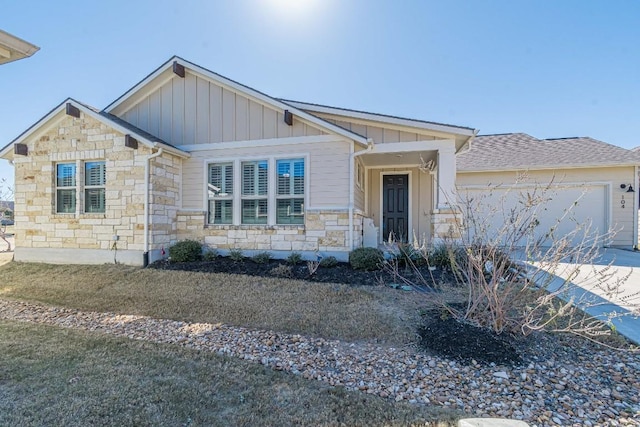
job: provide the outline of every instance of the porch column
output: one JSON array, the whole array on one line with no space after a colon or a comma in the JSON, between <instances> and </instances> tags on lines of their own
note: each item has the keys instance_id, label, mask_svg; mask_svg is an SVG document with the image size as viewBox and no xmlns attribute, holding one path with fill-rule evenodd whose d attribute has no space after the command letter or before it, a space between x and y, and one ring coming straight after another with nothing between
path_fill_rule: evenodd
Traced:
<instances>
[{"instance_id":1,"label":"porch column","mask_svg":"<svg viewBox=\"0 0 640 427\"><path fill-rule=\"evenodd\" d=\"M437 192L436 209L449 209L455 206L455 190L456 162L455 149L453 145L452 146L438 149L437 174L436 180Z\"/></svg>"},{"instance_id":2,"label":"porch column","mask_svg":"<svg viewBox=\"0 0 640 427\"><path fill-rule=\"evenodd\" d=\"M431 220L431 230L432 242L436 244L446 239L460 240L462 228L462 217L456 206L455 177L456 179L456 163L455 148L453 143L449 146L443 147L438 149L438 154L437 173L434 180L436 198Z\"/></svg>"}]
</instances>

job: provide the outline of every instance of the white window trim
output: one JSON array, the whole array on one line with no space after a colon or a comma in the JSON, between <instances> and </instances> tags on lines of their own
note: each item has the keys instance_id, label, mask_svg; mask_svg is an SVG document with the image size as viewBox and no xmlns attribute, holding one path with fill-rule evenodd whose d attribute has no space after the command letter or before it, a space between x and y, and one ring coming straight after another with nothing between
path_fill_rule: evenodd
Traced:
<instances>
[{"instance_id":1,"label":"white window trim","mask_svg":"<svg viewBox=\"0 0 640 427\"><path fill-rule=\"evenodd\" d=\"M241 170L241 181L239 182L240 188L239 196L240 200L240 216L239 220L241 225L258 226L263 226L269 224L269 218L271 210L271 204L270 202L271 196L269 187L273 170L270 159L264 157L256 160L244 160L240 161L240 168L242 169L243 163L254 163L267 162L267 195L261 195L257 194L247 195L242 194L244 185L243 177L243 173ZM242 224L242 202L245 200L267 200L267 224ZM256 186L259 186L259 176L256 169L254 172L254 177L256 180ZM260 216L256 211L256 217Z\"/></svg>"},{"instance_id":2,"label":"white window trim","mask_svg":"<svg viewBox=\"0 0 640 427\"><path fill-rule=\"evenodd\" d=\"M58 187L57 182L57 166L61 164L71 164L75 162L71 161L60 161L54 162L53 172L54 174L54 200L53 213L56 215L60 215L73 216L77 217L81 215L104 215L107 211L106 193L107 181L106 171L108 161L104 158L96 158L94 159L89 159L75 160L76 172L76 183L75 187ZM85 196L84 198L85 189L92 189L95 188L105 188L105 212L85 212ZM85 185L85 164L91 162L105 162L105 184L102 186L89 186ZM75 212L58 212L57 207L58 203L57 189L75 188L76 194L76 201Z\"/></svg>"},{"instance_id":3,"label":"white window trim","mask_svg":"<svg viewBox=\"0 0 640 427\"><path fill-rule=\"evenodd\" d=\"M54 182L55 186L54 195L54 203L53 210L56 215L77 215L79 211L79 186L79 161L72 162L66 161L61 161L54 164ZM58 212L58 190L74 190L76 194L75 207L74 212ZM58 165L69 165L71 164L75 165L75 186L64 186L62 187L58 186Z\"/></svg>"},{"instance_id":4,"label":"white window trim","mask_svg":"<svg viewBox=\"0 0 640 427\"><path fill-rule=\"evenodd\" d=\"M82 190L81 188L82 196L82 203L83 201L81 212L88 214L102 214L106 213L106 160L102 159L100 160L86 160L82 161ZM90 190L93 189L104 189L105 195L104 211L100 212L86 212L85 199L86 190ZM86 185L86 163L104 163L105 170L105 174L104 183L101 185Z\"/></svg>"},{"instance_id":5,"label":"white window trim","mask_svg":"<svg viewBox=\"0 0 640 427\"><path fill-rule=\"evenodd\" d=\"M206 167L205 173L206 177L206 202L205 200L206 208L206 216L207 224L216 225L229 225L231 224L217 223L213 223L209 222L209 214L210 216L209 208L210 202L218 200L222 201L231 200L232 202L232 225L234 218L233 207L235 195L237 191L235 180L235 164L229 160L225 162L216 162L208 163ZM208 186L209 182L209 175L210 167L214 165L232 165L232 173L233 187L231 195L219 196L213 199L209 198L209 190Z\"/></svg>"},{"instance_id":6,"label":"white window trim","mask_svg":"<svg viewBox=\"0 0 640 427\"><path fill-rule=\"evenodd\" d=\"M236 157L227 157L204 159L203 164L203 169L204 173L203 192L204 199L203 208L208 217L208 195L207 191L208 177L208 169L210 164L227 163L233 163L234 167L234 172L233 176L235 189L238 182L241 186L242 173L241 175L241 163L248 161L268 161L269 174L267 184L268 201L267 224L242 224L241 219L241 202L242 198L241 189L234 191L233 201L233 226L270 227L276 226L287 227L299 227L302 225L276 224L276 184L277 180L276 173L276 161L283 159L293 159L300 158L304 159L305 171L304 196L305 214L308 210L310 194L309 194L311 171L310 159L309 153L282 153L277 155L260 155ZM207 222L207 226L211 227L222 226L228 226L231 224L213 224Z\"/></svg>"},{"instance_id":7,"label":"white window trim","mask_svg":"<svg viewBox=\"0 0 640 427\"><path fill-rule=\"evenodd\" d=\"M275 193L274 208L273 210L275 218L276 225L302 225L300 224L277 224L277 200L303 199L302 205L303 213L300 215L304 217L306 213L306 183L308 179L307 172L307 160L303 157L285 157L281 158L275 159L275 167L276 169L274 175L275 179L274 180ZM304 173L303 177L304 177L305 184L303 189L304 193L302 196L289 193L281 195L277 194L277 183L278 179L277 162L282 160L295 161L296 160L303 160Z\"/></svg>"}]
</instances>

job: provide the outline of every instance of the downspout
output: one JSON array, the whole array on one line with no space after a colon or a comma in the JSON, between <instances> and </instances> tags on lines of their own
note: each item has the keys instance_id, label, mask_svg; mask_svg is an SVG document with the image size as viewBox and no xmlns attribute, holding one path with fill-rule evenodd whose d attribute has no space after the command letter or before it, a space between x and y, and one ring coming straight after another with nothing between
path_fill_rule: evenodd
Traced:
<instances>
[{"instance_id":1,"label":"downspout","mask_svg":"<svg viewBox=\"0 0 640 427\"><path fill-rule=\"evenodd\" d=\"M149 204L150 204L149 200L150 192L149 188L150 184L150 163L152 159L161 156L163 153L163 148L159 148L157 152L146 157L145 166L145 184L144 207L144 244L143 263L143 267L148 266L149 262Z\"/></svg>"},{"instance_id":2,"label":"downspout","mask_svg":"<svg viewBox=\"0 0 640 427\"><path fill-rule=\"evenodd\" d=\"M639 238L638 234L639 232L638 226L639 227L638 221L639 221L638 215L638 211L640 207L639 204L640 202L639 197L633 194L634 200L633 206L634 212L633 231L634 235L633 242L633 249L638 251ZM636 193L640 193L640 188L638 187L639 183L639 177L638 175L639 171L639 167L635 165L634 170L634 184L636 189Z\"/></svg>"},{"instance_id":3,"label":"downspout","mask_svg":"<svg viewBox=\"0 0 640 427\"><path fill-rule=\"evenodd\" d=\"M350 150L350 156L349 171L350 175L349 182L349 207L348 211L349 219L349 229L348 233L349 239L349 249L351 252L354 248L353 246L354 226L353 217L355 198L355 185L354 181L355 163L355 158L372 151L374 145L372 138L367 138L367 147L366 149L356 153L354 148L355 144L352 144Z\"/></svg>"}]
</instances>

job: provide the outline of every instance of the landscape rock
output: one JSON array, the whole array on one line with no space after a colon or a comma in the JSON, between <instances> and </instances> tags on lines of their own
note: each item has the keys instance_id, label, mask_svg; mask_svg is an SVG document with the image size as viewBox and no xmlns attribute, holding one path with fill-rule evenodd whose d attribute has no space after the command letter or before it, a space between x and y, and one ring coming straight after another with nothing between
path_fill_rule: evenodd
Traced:
<instances>
[{"instance_id":1,"label":"landscape rock","mask_svg":"<svg viewBox=\"0 0 640 427\"><path fill-rule=\"evenodd\" d=\"M0 319L29 322L90 331L138 340L179 345L188 348L243 359L312 379L395 400L454 407L478 417L520 418L533 427L558 425L587 426L640 426L640 354L614 351L603 347L574 347L554 349L554 359L545 360L543 355L535 355L520 365L509 367L510 373L495 364L461 363L427 354L416 347L395 348L367 343L352 343L216 324L192 323L141 316L81 311L0 299ZM622 376L621 381L613 380L616 375Z\"/></svg>"}]
</instances>

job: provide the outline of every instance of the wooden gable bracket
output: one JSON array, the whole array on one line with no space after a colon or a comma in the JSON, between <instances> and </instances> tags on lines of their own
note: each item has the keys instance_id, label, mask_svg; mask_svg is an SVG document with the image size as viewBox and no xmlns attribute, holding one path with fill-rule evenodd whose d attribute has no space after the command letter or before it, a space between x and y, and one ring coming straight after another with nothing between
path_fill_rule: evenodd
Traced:
<instances>
[{"instance_id":1,"label":"wooden gable bracket","mask_svg":"<svg viewBox=\"0 0 640 427\"><path fill-rule=\"evenodd\" d=\"M66 103L66 114L73 117L80 118L80 110L76 107L71 104L72 103Z\"/></svg>"},{"instance_id":2,"label":"wooden gable bracket","mask_svg":"<svg viewBox=\"0 0 640 427\"><path fill-rule=\"evenodd\" d=\"M183 78L185 77L185 70L184 66L180 64L176 61L174 61L173 64L173 72L180 77Z\"/></svg>"},{"instance_id":3,"label":"wooden gable bracket","mask_svg":"<svg viewBox=\"0 0 640 427\"><path fill-rule=\"evenodd\" d=\"M293 124L293 115L289 110L285 110L284 113L284 121L287 125L292 126Z\"/></svg>"},{"instance_id":4,"label":"wooden gable bracket","mask_svg":"<svg viewBox=\"0 0 640 427\"><path fill-rule=\"evenodd\" d=\"M28 154L28 146L25 144L15 144L14 147L14 154L18 155L27 156Z\"/></svg>"},{"instance_id":5,"label":"wooden gable bracket","mask_svg":"<svg viewBox=\"0 0 640 427\"><path fill-rule=\"evenodd\" d=\"M129 148L136 149L138 148L138 143L137 139L133 138L130 134L126 134L125 137L125 146Z\"/></svg>"}]
</instances>

